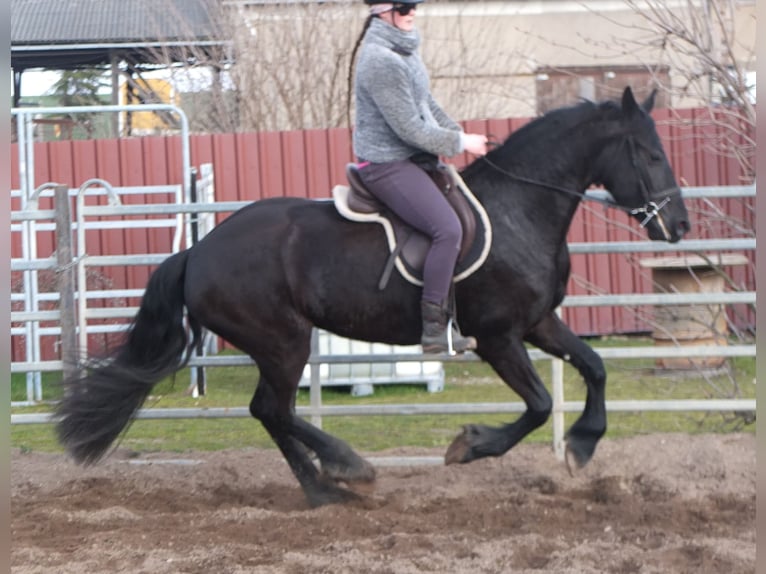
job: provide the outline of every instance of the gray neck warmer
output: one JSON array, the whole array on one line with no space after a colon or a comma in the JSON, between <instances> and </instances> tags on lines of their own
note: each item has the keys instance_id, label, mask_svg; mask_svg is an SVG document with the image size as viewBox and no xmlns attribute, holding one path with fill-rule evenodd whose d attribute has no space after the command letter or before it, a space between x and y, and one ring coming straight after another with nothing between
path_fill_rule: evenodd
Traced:
<instances>
[{"instance_id":1,"label":"gray neck warmer","mask_svg":"<svg viewBox=\"0 0 766 574\"><path fill-rule=\"evenodd\" d=\"M365 39L389 48L400 54L409 55L416 51L420 45L420 35L417 29L407 32L385 22L379 18L373 18L366 35Z\"/></svg>"}]
</instances>

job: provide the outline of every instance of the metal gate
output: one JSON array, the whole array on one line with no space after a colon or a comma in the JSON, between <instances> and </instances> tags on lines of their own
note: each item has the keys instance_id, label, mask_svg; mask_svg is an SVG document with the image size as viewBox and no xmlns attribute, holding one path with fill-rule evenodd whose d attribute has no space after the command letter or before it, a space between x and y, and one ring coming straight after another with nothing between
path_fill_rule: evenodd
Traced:
<instances>
[{"instance_id":1,"label":"metal gate","mask_svg":"<svg viewBox=\"0 0 766 574\"><path fill-rule=\"evenodd\" d=\"M58 184L54 182L35 183L34 124L37 117L66 113L118 113L136 111L159 111L176 114L180 118L181 132L181 161L177 169L180 184L167 186L114 187L108 182L94 177L83 182L79 187L68 190L68 196L76 200L76 221L71 228L77 233L77 253L72 263L77 269L77 282L81 286L86 284L86 259L85 230L168 227L174 230L172 252L178 251L184 241L189 242L191 235L190 225L184 222L184 214L167 214L160 219L146 217L129 221L86 221L86 196L108 194L110 205L118 206L123 203L122 198L135 194L154 195L170 203L181 204L188 203L192 195L194 173L190 164L189 130L187 118L181 109L167 104L124 105L27 108L12 109L18 140L20 189L11 191L11 201L19 206L12 219L11 233L20 235L22 257L11 261L11 271L20 271L22 280L21 293L11 293L11 304L21 305L21 310L12 313L12 320L24 324L11 329L11 336L25 336L25 356L27 364L34 365L41 363L42 337L61 333L61 326L43 327L40 322L59 320L58 311L41 309L41 304L58 301L58 294L40 292L39 272L56 267L54 257L40 258L38 247L38 232L51 232L55 227L56 209L40 210L41 204L49 203ZM75 296L80 323L77 332L80 348L87 348L88 328L84 325L89 312L87 306L88 298L111 297L139 297L143 290L138 289L115 291L108 294L78 289ZM41 371L30 369L27 374L27 403L42 400ZM90 333L114 330L111 326L91 327Z\"/></svg>"}]
</instances>

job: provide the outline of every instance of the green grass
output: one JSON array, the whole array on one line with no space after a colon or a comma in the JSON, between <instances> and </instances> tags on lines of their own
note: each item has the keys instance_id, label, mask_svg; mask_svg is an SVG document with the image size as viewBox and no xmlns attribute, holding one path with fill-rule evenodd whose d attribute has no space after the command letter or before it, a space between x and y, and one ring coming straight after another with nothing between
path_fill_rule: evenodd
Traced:
<instances>
[{"instance_id":1,"label":"green grass","mask_svg":"<svg viewBox=\"0 0 766 574\"><path fill-rule=\"evenodd\" d=\"M755 398L755 360L751 358L731 358L727 370L714 376L698 374L658 374L651 359L624 359L607 361L607 400L652 399ZM323 417L323 428L366 452L401 446L446 447L465 423L477 422L496 426L514 420L516 415L439 415ZM273 447L273 443L259 423L249 418L226 419L137 420L123 437L121 446L138 451L183 451L252 447ZM425 385L377 385L373 396L352 397L346 388L324 388L321 394L324 405L406 404L484 402L519 402L519 397L507 388L486 363L445 363L445 390L439 393L427 393ZM252 367L220 367L208 369L208 394L197 399L187 395L188 372L184 371L156 386L146 407L242 407L250 403L258 372ZM724 432L734 430L755 431L747 416L732 413L662 412L623 413L609 413L608 437L658 432ZM51 425L11 425L11 445L25 450L59 451ZM571 366L565 364L564 375L566 401L585 400L585 388L579 375ZM57 373L46 373L43 377L44 400L53 401L58 396ZM26 399L26 384L24 375L13 375L12 396L15 401ZM550 421L524 440L542 442L552 441L552 425ZM648 340L609 339L594 341L594 346L646 345ZM14 407L13 413L49 412L53 407L48 403L27 407ZM543 380L550 389L550 361L538 361L536 367ZM308 390L300 390L297 402L299 406L310 404ZM566 427L575 421L577 413L566 413Z\"/></svg>"}]
</instances>

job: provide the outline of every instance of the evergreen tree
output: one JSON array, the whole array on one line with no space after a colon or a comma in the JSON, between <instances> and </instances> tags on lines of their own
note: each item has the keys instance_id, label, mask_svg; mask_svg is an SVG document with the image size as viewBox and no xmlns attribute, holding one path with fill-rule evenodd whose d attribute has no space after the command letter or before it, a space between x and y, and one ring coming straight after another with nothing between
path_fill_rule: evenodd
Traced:
<instances>
[{"instance_id":1,"label":"evergreen tree","mask_svg":"<svg viewBox=\"0 0 766 574\"><path fill-rule=\"evenodd\" d=\"M56 97L58 106L83 106L100 105L104 103L103 99L98 93L100 89L108 86L109 82L105 79L103 70L97 69L76 69L63 71L61 76L51 89L51 95ZM78 113L76 114L63 114L59 117L70 119L78 126L85 130L87 138L92 138L95 130L94 121L95 113Z\"/></svg>"}]
</instances>

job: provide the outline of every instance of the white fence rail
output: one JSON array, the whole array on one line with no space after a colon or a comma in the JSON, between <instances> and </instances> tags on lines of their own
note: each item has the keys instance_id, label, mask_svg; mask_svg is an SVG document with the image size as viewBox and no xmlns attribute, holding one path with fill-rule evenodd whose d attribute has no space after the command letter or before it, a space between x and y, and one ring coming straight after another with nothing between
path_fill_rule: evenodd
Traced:
<instances>
[{"instance_id":1,"label":"white fence rail","mask_svg":"<svg viewBox=\"0 0 766 574\"><path fill-rule=\"evenodd\" d=\"M313 422L321 427L321 416L360 415L507 413L524 412L524 403L338 406L321 405L320 365L399 361L432 362L435 357L408 353L382 356L378 354L320 355L315 347L308 362L311 368L310 406L297 408L298 414L311 417ZM756 304L755 291L715 293L623 294L568 296L561 307L713 304ZM723 252L756 250L756 238L681 241L674 245L657 242L625 242L569 243L571 254L604 253ZM208 214L235 211L248 202L206 202L199 204L177 204L80 206L78 226L87 227L87 218L104 216ZM603 359L622 358L720 357L756 356L755 343L725 346L641 347L620 347L597 350ZM755 400L727 400L606 401L609 411L691 411L700 410L755 411ZM563 362L533 349L530 354L533 360L552 360L554 444L558 454L562 455L564 412L583 410L583 403L563 400ZM76 263L83 268L91 266L155 265L171 254L90 256L82 249ZM135 307L109 308L89 308L83 305L80 309L78 330L82 337L95 328L88 325L88 319L125 318L124 325L98 326L102 330L122 330L137 311ZM138 414L140 418L226 417L250 416L245 407L218 409L147 409ZM687 188L682 191L685 198L755 197L755 186ZM11 363L12 373L37 373L62 370L63 364L61 360L45 361L36 359ZM192 358L190 365L208 367L253 364L247 356L203 356ZM28 272L57 268L56 258L34 259L25 256L11 261L11 270ZM35 325L41 321L56 321L60 312L33 310L11 312L11 321ZM26 208L11 214L11 223L53 221L56 210L38 210ZM50 414L12 414L11 424L27 424L49 422ZM142 290L80 292L79 298L114 296L121 297L141 295ZM438 357L440 361L476 361L475 355L470 354L464 357L446 358ZM48 327L42 333L57 334L57 327ZM598 196L606 192L587 192ZM32 396L30 403L40 399Z\"/></svg>"}]
</instances>

